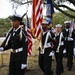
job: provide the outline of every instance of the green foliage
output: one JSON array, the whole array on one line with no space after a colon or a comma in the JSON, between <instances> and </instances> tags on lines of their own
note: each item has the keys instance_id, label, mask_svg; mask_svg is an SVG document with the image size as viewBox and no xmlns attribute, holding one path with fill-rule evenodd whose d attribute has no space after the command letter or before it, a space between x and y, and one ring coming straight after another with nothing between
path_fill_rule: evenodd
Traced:
<instances>
[{"instance_id":1,"label":"green foliage","mask_svg":"<svg viewBox=\"0 0 75 75\"><path fill-rule=\"evenodd\" d=\"M60 12L56 12L54 15L54 26L57 24L62 24L64 28L64 21L69 20L73 21L73 18L69 18L69 17L64 15L64 14ZM66 12L73 14L73 13L67 10Z\"/></svg>"},{"instance_id":2,"label":"green foliage","mask_svg":"<svg viewBox=\"0 0 75 75\"><path fill-rule=\"evenodd\" d=\"M10 28L11 27L11 23L9 18L4 19L0 18L0 36L5 36L7 32Z\"/></svg>"},{"instance_id":3,"label":"green foliage","mask_svg":"<svg viewBox=\"0 0 75 75\"><path fill-rule=\"evenodd\" d=\"M0 36L5 36L5 35L10 28L11 26L10 16L11 17L10 15L9 17L4 19L2 18L0 18ZM64 21L69 20L74 21L75 22L73 18L69 18L69 17L64 15L63 13L59 12L55 12L53 18L54 16L54 26L59 23L63 25L64 28ZM70 12L70 11L67 10L65 11L71 14L75 15L75 13ZM23 19L23 22L25 22L25 19ZM31 21L31 18L28 19Z\"/></svg>"}]
</instances>

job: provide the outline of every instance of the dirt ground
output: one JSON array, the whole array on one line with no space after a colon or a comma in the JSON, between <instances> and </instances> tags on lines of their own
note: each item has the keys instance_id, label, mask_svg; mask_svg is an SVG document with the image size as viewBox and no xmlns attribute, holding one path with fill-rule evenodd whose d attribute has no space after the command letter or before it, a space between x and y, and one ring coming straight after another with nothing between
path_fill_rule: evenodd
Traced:
<instances>
[{"instance_id":1,"label":"dirt ground","mask_svg":"<svg viewBox=\"0 0 75 75\"><path fill-rule=\"evenodd\" d=\"M28 68L32 70L27 72L26 71L26 75L44 75L42 71L40 69L38 65L38 55L34 56L29 56L28 59ZM7 52L3 53L3 66L0 66L0 75L8 75L8 70L9 66L8 68L9 62L10 52L6 53ZM68 71L66 65L66 63L67 59L65 57L63 61L64 67L64 73L61 75L75 75L75 57L74 59L74 63L72 71ZM56 75L55 72L55 65L56 67L55 59L52 63L52 69L54 73L54 75Z\"/></svg>"}]
</instances>

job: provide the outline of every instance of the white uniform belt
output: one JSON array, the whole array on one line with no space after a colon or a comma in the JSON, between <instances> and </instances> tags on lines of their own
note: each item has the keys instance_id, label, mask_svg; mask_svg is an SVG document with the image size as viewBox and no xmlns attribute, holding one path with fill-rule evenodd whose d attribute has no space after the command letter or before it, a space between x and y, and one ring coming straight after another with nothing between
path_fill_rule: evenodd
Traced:
<instances>
[{"instance_id":1,"label":"white uniform belt","mask_svg":"<svg viewBox=\"0 0 75 75\"><path fill-rule=\"evenodd\" d=\"M64 45L64 44L63 40L60 44L60 45Z\"/></svg>"},{"instance_id":2,"label":"white uniform belt","mask_svg":"<svg viewBox=\"0 0 75 75\"><path fill-rule=\"evenodd\" d=\"M19 48L17 49L13 50L15 49L11 49L11 52L16 53L23 51L23 48Z\"/></svg>"},{"instance_id":3,"label":"white uniform belt","mask_svg":"<svg viewBox=\"0 0 75 75\"><path fill-rule=\"evenodd\" d=\"M52 46L51 45L50 43L46 43L48 44L44 45L44 48L48 48Z\"/></svg>"}]
</instances>

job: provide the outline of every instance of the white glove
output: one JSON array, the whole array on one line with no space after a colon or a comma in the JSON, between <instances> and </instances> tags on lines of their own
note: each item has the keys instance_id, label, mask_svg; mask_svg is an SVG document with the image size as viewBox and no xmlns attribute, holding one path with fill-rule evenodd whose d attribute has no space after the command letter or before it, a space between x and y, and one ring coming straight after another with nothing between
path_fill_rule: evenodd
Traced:
<instances>
[{"instance_id":1,"label":"white glove","mask_svg":"<svg viewBox=\"0 0 75 75\"><path fill-rule=\"evenodd\" d=\"M66 53L66 49L64 49L63 52L64 55Z\"/></svg>"},{"instance_id":2,"label":"white glove","mask_svg":"<svg viewBox=\"0 0 75 75\"><path fill-rule=\"evenodd\" d=\"M73 38L68 37L68 41L73 41Z\"/></svg>"},{"instance_id":3,"label":"white glove","mask_svg":"<svg viewBox=\"0 0 75 75\"><path fill-rule=\"evenodd\" d=\"M54 51L53 51L51 52L50 52L49 56L54 56Z\"/></svg>"},{"instance_id":4,"label":"white glove","mask_svg":"<svg viewBox=\"0 0 75 75\"><path fill-rule=\"evenodd\" d=\"M24 69L28 66L26 64L21 64L21 69Z\"/></svg>"},{"instance_id":5,"label":"white glove","mask_svg":"<svg viewBox=\"0 0 75 75\"><path fill-rule=\"evenodd\" d=\"M0 47L0 51L3 51L5 49L2 47Z\"/></svg>"},{"instance_id":6,"label":"white glove","mask_svg":"<svg viewBox=\"0 0 75 75\"><path fill-rule=\"evenodd\" d=\"M59 50L60 46L58 46L56 52L57 53L59 53Z\"/></svg>"}]
</instances>

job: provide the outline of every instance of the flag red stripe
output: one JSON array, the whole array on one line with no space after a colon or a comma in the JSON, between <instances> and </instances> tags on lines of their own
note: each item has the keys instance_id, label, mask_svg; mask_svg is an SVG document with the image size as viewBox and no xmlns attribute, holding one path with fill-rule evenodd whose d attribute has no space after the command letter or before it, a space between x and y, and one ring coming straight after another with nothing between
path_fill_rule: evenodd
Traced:
<instances>
[{"instance_id":1,"label":"flag red stripe","mask_svg":"<svg viewBox=\"0 0 75 75\"><path fill-rule=\"evenodd\" d=\"M26 18L27 23L26 21L27 30L28 42L28 55L31 55L32 51L32 36L30 31L29 24L28 15Z\"/></svg>"},{"instance_id":2,"label":"flag red stripe","mask_svg":"<svg viewBox=\"0 0 75 75\"><path fill-rule=\"evenodd\" d=\"M38 37L41 31L41 29L39 29L36 36Z\"/></svg>"},{"instance_id":3,"label":"flag red stripe","mask_svg":"<svg viewBox=\"0 0 75 75\"><path fill-rule=\"evenodd\" d=\"M33 0L33 4L34 2L33 6L34 4L35 6L33 13L35 14L33 14L35 18L35 21L33 17L32 16L33 22L36 23L31 25L33 25L32 28L35 24L35 32L34 33L36 38L42 37L40 36L41 30L41 23L43 18L42 13L42 0ZM36 2L36 3L35 4L35 2Z\"/></svg>"}]
</instances>

